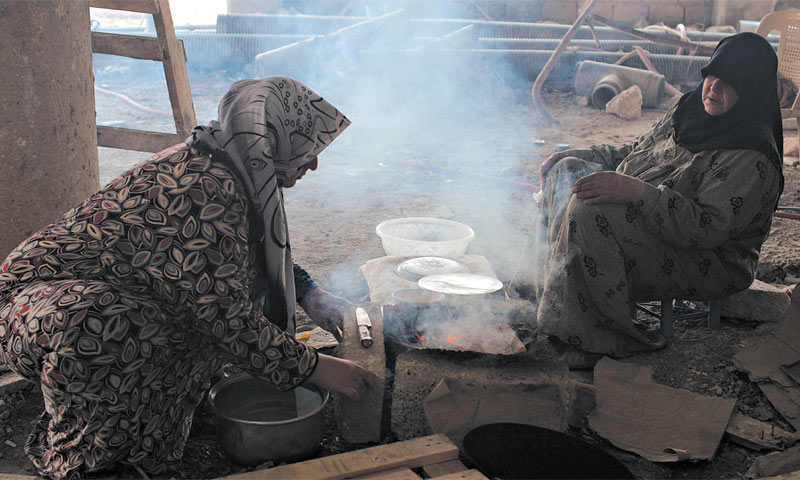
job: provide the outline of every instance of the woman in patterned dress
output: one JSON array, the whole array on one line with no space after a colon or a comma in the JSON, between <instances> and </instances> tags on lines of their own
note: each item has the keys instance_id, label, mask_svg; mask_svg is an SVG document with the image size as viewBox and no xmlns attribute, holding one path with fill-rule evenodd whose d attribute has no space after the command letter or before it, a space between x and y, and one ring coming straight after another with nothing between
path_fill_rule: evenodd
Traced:
<instances>
[{"instance_id":1,"label":"woman in patterned dress","mask_svg":"<svg viewBox=\"0 0 800 480\"><path fill-rule=\"evenodd\" d=\"M157 476L179 463L195 410L222 364L232 362L282 389L292 389L306 381L356 399L375 383L369 372L352 362L320 354L293 339L297 282L308 308L325 316L328 330L334 328L323 306L338 303L319 289L292 262L281 189L291 187L308 170L317 167L317 155L350 124L340 112L301 83L283 76L234 83L219 105L219 121L195 128L190 139L137 165L18 246L0 266L0 361L27 379L41 383L45 407L24 447L40 475L63 479L123 463Z\"/></svg>"},{"instance_id":2,"label":"woman in patterned dress","mask_svg":"<svg viewBox=\"0 0 800 480\"><path fill-rule=\"evenodd\" d=\"M543 284L538 287L538 323L540 330L567 345L563 359L574 369L592 366L603 355L618 357L662 347L667 342L656 332L646 331L631 320L629 310L631 299L683 298L688 299L720 298L747 288L754 279L760 248L769 233L773 214L783 187L782 162L782 126L776 88L777 57L769 43L756 34L742 33L722 40L702 72L704 81L697 89L684 95L649 132L635 142L619 148L603 145L557 153L544 162L539 173L543 183L543 220L548 232L541 235L544 254L539 254Z\"/></svg>"}]
</instances>

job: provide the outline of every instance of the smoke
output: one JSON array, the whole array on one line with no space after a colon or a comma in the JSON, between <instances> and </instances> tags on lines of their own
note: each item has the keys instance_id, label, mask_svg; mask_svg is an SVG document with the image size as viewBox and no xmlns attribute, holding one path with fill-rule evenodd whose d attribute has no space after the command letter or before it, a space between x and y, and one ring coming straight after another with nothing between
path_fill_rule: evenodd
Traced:
<instances>
[{"instance_id":1,"label":"smoke","mask_svg":"<svg viewBox=\"0 0 800 480\"><path fill-rule=\"evenodd\" d=\"M480 298L474 299L467 299L465 303L450 314L441 315L441 311L429 309L416 318L415 327L417 338L425 347L446 350L463 350L494 354L508 354L519 353L520 343L517 343L516 335L508 326L511 311L504 304Z\"/></svg>"},{"instance_id":2,"label":"smoke","mask_svg":"<svg viewBox=\"0 0 800 480\"><path fill-rule=\"evenodd\" d=\"M527 181L523 175L532 170L524 153L535 135L530 122L530 83L500 56L484 56L478 49L478 32L466 21L450 24L429 24L400 11L391 11L350 28L260 54L247 71L254 76L287 75L300 79L347 115L353 123L320 157L320 169L286 194L288 210L309 195L324 196L326 205L342 205L339 221L356 225L375 225L390 218L408 216L432 216L460 221L472 227L477 235L467 252L487 256L501 278L508 279L521 253L535 211L531 191L476 176ZM358 251L339 262L354 264L384 254L374 235L368 252ZM349 231L341 231L342 247L359 243ZM353 289L348 284L331 287L344 293ZM437 15L448 17L439 4Z\"/></svg>"},{"instance_id":3,"label":"smoke","mask_svg":"<svg viewBox=\"0 0 800 480\"><path fill-rule=\"evenodd\" d=\"M181 31L186 47L191 85L198 119L215 119L217 103L232 82L243 78L282 75L293 76L318 92L348 116L353 124L320 156L320 168L284 192L295 258L326 288L353 298L363 286L363 279L353 274L366 260L384 255L373 226L392 217L431 216L459 221L472 227L476 235L467 252L487 257L501 280L534 278L542 273L535 271L523 251L539 225L533 191L497 181L508 179L535 184L535 170L528 155L535 133L530 94L531 80L500 55L489 54L479 48L479 36L486 35L459 10L446 10L459 2L430 2L430 18L462 18L454 22L426 21L418 13L374 8L361 25L335 28L262 52L243 67L234 61L221 66L219 55L234 57L233 45L213 59L197 60L212 51L195 49L192 38ZM141 80L115 88L113 81L122 76L135 80L138 65L123 59L108 70L96 71L97 80L109 82L102 86L141 100ZM171 130L170 122L150 117L122 125L134 128ZM147 104L154 108L170 111L165 87L160 97ZM288 17L280 32L254 31L239 34L292 34ZM303 261L320 248L319 242L325 242L326 253L313 262ZM151 62L145 62L155 78L162 76ZM103 105L98 104L98 121L103 117Z\"/></svg>"}]
</instances>

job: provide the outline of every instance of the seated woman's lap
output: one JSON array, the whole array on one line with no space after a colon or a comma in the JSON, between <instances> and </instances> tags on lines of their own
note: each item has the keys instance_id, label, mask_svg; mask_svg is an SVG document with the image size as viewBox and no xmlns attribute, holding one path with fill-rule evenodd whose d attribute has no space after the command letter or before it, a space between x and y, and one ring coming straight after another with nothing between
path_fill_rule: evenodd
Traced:
<instances>
[{"instance_id":1,"label":"seated woman's lap","mask_svg":"<svg viewBox=\"0 0 800 480\"><path fill-rule=\"evenodd\" d=\"M669 244L647 231L643 217L633 205L625 204L586 205L580 200L573 198L566 209L572 221L596 230L595 236L583 237L591 239L579 247L585 252L592 252L597 246L597 241L603 237L603 231L617 244L627 275L629 292L632 299L645 300L668 298L705 299L723 296L726 291L745 289L752 280L729 270L712 250L697 248L679 248Z\"/></svg>"},{"instance_id":2,"label":"seated woman's lap","mask_svg":"<svg viewBox=\"0 0 800 480\"><path fill-rule=\"evenodd\" d=\"M565 157L553 166L547 176L547 180L542 192L544 208L541 212L542 216L541 221L547 228L549 232L550 243L553 243L558 232L558 226L562 221L566 207L572 195L571 189L576 180L594 172L603 170L601 165L583 160L575 157Z\"/></svg>"}]
</instances>

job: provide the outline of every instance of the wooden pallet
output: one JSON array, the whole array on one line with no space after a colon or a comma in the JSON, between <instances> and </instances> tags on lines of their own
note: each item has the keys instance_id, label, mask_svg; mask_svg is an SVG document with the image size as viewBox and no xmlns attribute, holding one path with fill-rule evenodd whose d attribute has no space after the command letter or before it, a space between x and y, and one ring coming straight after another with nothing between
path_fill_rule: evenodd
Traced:
<instances>
[{"instance_id":1,"label":"wooden pallet","mask_svg":"<svg viewBox=\"0 0 800 480\"><path fill-rule=\"evenodd\" d=\"M157 152L186 139L196 124L196 120L186 66L186 59L183 42L176 37L168 0L90 0L90 7L152 14L157 34L156 38L141 36L91 32L92 52L162 62L174 118L176 134L103 126L97 126L98 146L148 152Z\"/></svg>"},{"instance_id":2,"label":"wooden pallet","mask_svg":"<svg viewBox=\"0 0 800 480\"><path fill-rule=\"evenodd\" d=\"M226 480L260 480L298 478L309 480L343 479L378 480L417 480L424 478L411 469L420 469L426 478L436 478L440 480L486 480L479 471L468 469L459 459L459 448L442 433L428 436L310 460L302 462L282 465L266 469L257 469L252 471L225 477Z\"/></svg>"}]
</instances>

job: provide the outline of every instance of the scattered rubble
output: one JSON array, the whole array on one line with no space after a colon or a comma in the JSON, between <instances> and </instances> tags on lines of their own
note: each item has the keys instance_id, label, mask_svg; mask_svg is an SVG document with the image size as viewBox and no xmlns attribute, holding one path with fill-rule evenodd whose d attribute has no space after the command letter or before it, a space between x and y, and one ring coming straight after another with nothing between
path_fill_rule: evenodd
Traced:
<instances>
[{"instance_id":1,"label":"scattered rubble","mask_svg":"<svg viewBox=\"0 0 800 480\"><path fill-rule=\"evenodd\" d=\"M792 300L787 287L777 287L756 279L748 289L723 299L722 304L721 316L759 322L779 322Z\"/></svg>"},{"instance_id":2,"label":"scattered rubble","mask_svg":"<svg viewBox=\"0 0 800 480\"><path fill-rule=\"evenodd\" d=\"M636 119L641 117L642 103L642 93L638 85L634 85L619 93L606 104L605 109L606 113L611 113L625 119Z\"/></svg>"}]
</instances>

